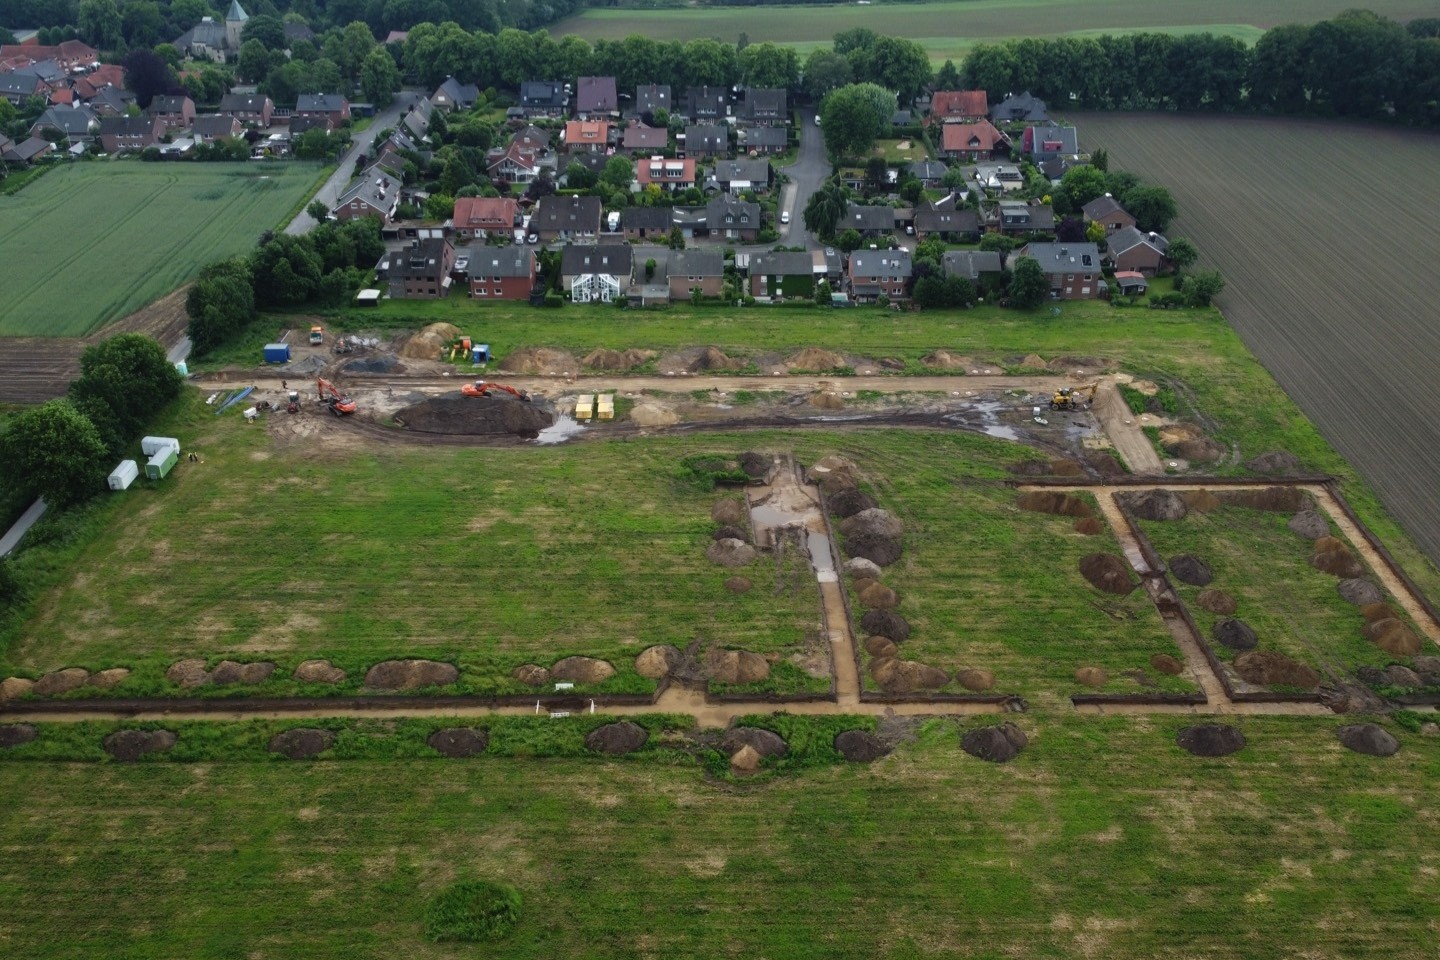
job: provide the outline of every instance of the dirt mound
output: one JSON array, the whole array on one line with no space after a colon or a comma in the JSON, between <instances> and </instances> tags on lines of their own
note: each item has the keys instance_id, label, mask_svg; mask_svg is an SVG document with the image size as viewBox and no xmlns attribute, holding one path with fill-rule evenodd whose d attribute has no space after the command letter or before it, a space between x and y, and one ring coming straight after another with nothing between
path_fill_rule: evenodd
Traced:
<instances>
[{"instance_id":1,"label":"dirt mound","mask_svg":"<svg viewBox=\"0 0 1440 960\"><path fill-rule=\"evenodd\" d=\"M532 687L539 687L548 684L550 680L550 670L535 664L526 663L513 669L511 675L515 680Z\"/></svg>"},{"instance_id":2,"label":"dirt mound","mask_svg":"<svg viewBox=\"0 0 1440 960\"><path fill-rule=\"evenodd\" d=\"M13 699L18 699L27 695L33 690L34 682L27 678L9 677L0 682L0 702Z\"/></svg>"},{"instance_id":3,"label":"dirt mound","mask_svg":"<svg viewBox=\"0 0 1440 960\"><path fill-rule=\"evenodd\" d=\"M1027 459L1008 464L1007 471L1020 476L1045 476L1049 474L1049 462L1045 460Z\"/></svg>"},{"instance_id":4,"label":"dirt mound","mask_svg":"<svg viewBox=\"0 0 1440 960\"><path fill-rule=\"evenodd\" d=\"M1327 535L1315 539L1312 548L1315 553L1338 551L1350 553L1350 548L1342 539Z\"/></svg>"},{"instance_id":5,"label":"dirt mound","mask_svg":"<svg viewBox=\"0 0 1440 960\"><path fill-rule=\"evenodd\" d=\"M407 340L400 350L401 357L430 360L440 360L447 346L460 336L459 328L450 323L435 323L427 326Z\"/></svg>"},{"instance_id":6,"label":"dirt mound","mask_svg":"<svg viewBox=\"0 0 1440 960\"><path fill-rule=\"evenodd\" d=\"M621 755L630 753L641 748L648 740L648 731L634 722L626 720L604 725L589 732L585 738L586 749L611 755Z\"/></svg>"},{"instance_id":7,"label":"dirt mound","mask_svg":"<svg viewBox=\"0 0 1440 960\"><path fill-rule=\"evenodd\" d=\"M731 756L731 771L739 774L750 774L758 771L762 758L756 750L747 745L742 747Z\"/></svg>"},{"instance_id":8,"label":"dirt mound","mask_svg":"<svg viewBox=\"0 0 1440 960\"><path fill-rule=\"evenodd\" d=\"M903 541L897 538L870 534L858 534L853 536L847 536L845 540L845 549L851 556L867 559L881 567L888 566L898 561L903 551Z\"/></svg>"},{"instance_id":9,"label":"dirt mound","mask_svg":"<svg viewBox=\"0 0 1440 960\"><path fill-rule=\"evenodd\" d=\"M1196 424L1183 422L1164 425L1158 429L1158 440L1161 446L1168 451L1180 443L1201 439L1205 436L1203 428Z\"/></svg>"},{"instance_id":10,"label":"dirt mound","mask_svg":"<svg viewBox=\"0 0 1440 960\"><path fill-rule=\"evenodd\" d=\"M336 739L335 733L329 730L313 728L294 728L278 734L270 740L268 747L270 752L278 753L292 760L311 759L329 749Z\"/></svg>"},{"instance_id":11,"label":"dirt mound","mask_svg":"<svg viewBox=\"0 0 1440 960\"><path fill-rule=\"evenodd\" d=\"M725 588L730 592L734 594L741 595L748 593L752 589L753 585L750 579L745 577L736 576L728 578L724 583Z\"/></svg>"},{"instance_id":12,"label":"dirt mound","mask_svg":"<svg viewBox=\"0 0 1440 960\"><path fill-rule=\"evenodd\" d=\"M1088 536L1100 535L1105 532L1104 524L1099 520L1095 518L1083 518L1075 521L1074 528L1077 533Z\"/></svg>"},{"instance_id":13,"label":"dirt mound","mask_svg":"<svg viewBox=\"0 0 1440 960\"><path fill-rule=\"evenodd\" d=\"M1087 519L1094 518L1094 511L1087 502L1071 495L1055 491L1032 491L1022 494L1017 500L1017 506L1022 510Z\"/></svg>"},{"instance_id":14,"label":"dirt mound","mask_svg":"<svg viewBox=\"0 0 1440 960\"><path fill-rule=\"evenodd\" d=\"M710 679L727 684L745 684L758 682L768 678L770 674L770 665L763 655L747 651L712 648L704 655L704 666L706 674Z\"/></svg>"},{"instance_id":15,"label":"dirt mound","mask_svg":"<svg viewBox=\"0 0 1440 960\"><path fill-rule=\"evenodd\" d=\"M844 565L845 571L856 578L864 578L877 579L881 577L882 571L880 567L871 561L859 557L848 560Z\"/></svg>"},{"instance_id":16,"label":"dirt mound","mask_svg":"<svg viewBox=\"0 0 1440 960\"><path fill-rule=\"evenodd\" d=\"M1238 675L1247 682L1261 686L1281 685L1310 690L1318 686L1321 678L1317 671L1282 654L1271 651L1250 650L1235 656L1233 665Z\"/></svg>"},{"instance_id":17,"label":"dirt mound","mask_svg":"<svg viewBox=\"0 0 1440 960\"><path fill-rule=\"evenodd\" d=\"M1409 689L1419 689L1426 684L1417 673L1409 668L1399 664L1392 664L1385 669L1384 674L1386 683L1393 686Z\"/></svg>"},{"instance_id":18,"label":"dirt mound","mask_svg":"<svg viewBox=\"0 0 1440 960\"><path fill-rule=\"evenodd\" d=\"M974 692L981 692L992 689L995 684L995 678L992 671L979 668L964 668L957 672L955 680L967 690Z\"/></svg>"},{"instance_id":19,"label":"dirt mound","mask_svg":"<svg viewBox=\"0 0 1440 960\"><path fill-rule=\"evenodd\" d=\"M1100 667L1080 667L1075 672L1074 677L1077 682L1083 685L1095 688L1104 686L1109 680L1108 671Z\"/></svg>"},{"instance_id":20,"label":"dirt mound","mask_svg":"<svg viewBox=\"0 0 1440 960\"><path fill-rule=\"evenodd\" d=\"M412 690L433 686L442 686L452 684L458 680L459 670L450 663L419 659L385 661L374 665L367 672L364 686L379 690Z\"/></svg>"},{"instance_id":21,"label":"dirt mound","mask_svg":"<svg viewBox=\"0 0 1440 960\"><path fill-rule=\"evenodd\" d=\"M558 375L571 373L579 369L579 365L574 356L568 352L549 348L523 348L513 352L504 358L498 365L499 369L505 372L526 375Z\"/></svg>"},{"instance_id":22,"label":"dirt mound","mask_svg":"<svg viewBox=\"0 0 1440 960\"><path fill-rule=\"evenodd\" d=\"M848 367L849 364L845 357L832 351L812 347L803 349L786 360L786 366L792 372L822 373Z\"/></svg>"},{"instance_id":23,"label":"dirt mound","mask_svg":"<svg viewBox=\"0 0 1440 960\"><path fill-rule=\"evenodd\" d=\"M262 662L242 663L229 660L225 660L217 664L211 674L211 682L216 685L257 684L269 678L275 669L275 663L266 661Z\"/></svg>"},{"instance_id":24,"label":"dirt mound","mask_svg":"<svg viewBox=\"0 0 1440 960\"><path fill-rule=\"evenodd\" d=\"M89 678L89 671L82 668L70 667L48 673L35 682L31 691L35 696L48 697L68 693L84 685Z\"/></svg>"},{"instance_id":25,"label":"dirt mound","mask_svg":"<svg viewBox=\"0 0 1440 960\"><path fill-rule=\"evenodd\" d=\"M712 533L712 540L736 539L744 542L749 540L749 533L740 527L726 524L719 527Z\"/></svg>"},{"instance_id":26,"label":"dirt mound","mask_svg":"<svg viewBox=\"0 0 1440 960\"><path fill-rule=\"evenodd\" d=\"M636 672L643 677L656 680L666 677L676 665L682 661L683 655L681 651L672 645L654 645L643 650L635 659Z\"/></svg>"},{"instance_id":27,"label":"dirt mound","mask_svg":"<svg viewBox=\"0 0 1440 960\"><path fill-rule=\"evenodd\" d=\"M898 656L899 647L895 642L887 637L876 635L867 638L864 645L866 652L874 658L882 658Z\"/></svg>"},{"instance_id":28,"label":"dirt mound","mask_svg":"<svg viewBox=\"0 0 1440 960\"><path fill-rule=\"evenodd\" d=\"M1142 519L1157 521L1182 520L1188 513L1188 507L1183 498L1173 490L1150 490L1144 493L1125 495L1127 505L1134 515Z\"/></svg>"},{"instance_id":29,"label":"dirt mound","mask_svg":"<svg viewBox=\"0 0 1440 960\"><path fill-rule=\"evenodd\" d=\"M453 727L434 731L427 739L427 744L443 756L451 758L463 758L482 753L488 748L488 730L468 727Z\"/></svg>"},{"instance_id":30,"label":"dirt mound","mask_svg":"<svg viewBox=\"0 0 1440 960\"><path fill-rule=\"evenodd\" d=\"M1348 602L1362 607L1368 605L1382 602L1384 598L1384 593L1380 587L1370 580L1362 578L1353 578L1340 581L1337 585L1337 591L1341 598Z\"/></svg>"},{"instance_id":31,"label":"dirt mound","mask_svg":"<svg viewBox=\"0 0 1440 960\"><path fill-rule=\"evenodd\" d=\"M1362 606L1360 612L1368 624L1380 620L1391 618L1399 619L1400 615L1389 603L1379 602Z\"/></svg>"},{"instance_id":32,"label":"dirt mound","mask_svg":"<svg viewBox=\"0 0 1440 960\"><path fill-rule=\"evenodd\" d=\"M1052 359L1047 365L1050 370L1058 372L1069 372L1084 375L1091 375L1114 369L1115 365L1113 361L1100 357L1067 355Z\"/></svg>"},{"instance_id":33,"label":"dirt mound","mask_svg":"<svg viewBox=\"0 0 1440 960\"><path fill-rule=\"evenodd\" d=\"M1196 598L1196 605L1202 609L1223 616L1233 615L1237 609L1237 603L1233 597L1223 591L1214 588L1201 591Z\"/></svg>"},{"instance_id":34,"label":"dirt mound","mask_svg":"<svg viewBox=\"0 0 1440 960\"><path fill-rule=\"evenodd\" d=\"M177 734L168 730L118 730L106 736L103 741L104 750L117 760L124 762L135 762L144 754L169 752L177 741Z\"/></svg>"},{"instance_id":35,"label":"dirt mound","mask_svg":"<svg viewBox=\"0 0 1440 960\"><path fill-rule=\"evenodd\" d=\"M1192 555L1182 554L1171 558L1168 563L1170 572L1182 582L1190 585L1205 587L1214 580L1213 571L1205 562Z\"/></svg>"},{"instance_id":36,"label":"dirt mound","mask_svg":"<svg viewBox=\"0 0 1440 960\"><path fill-rule=\"evenodd\" d=\"M746 523L746 513L743 504L732 498L725 498L716 501L711 507L711 517L714 522L721 524L729 524L734 525Z\"/></svg>"},{"instance_id":37,"label":"dirt mound","mask_svg":"<svg viewBox=\"0 0 1440 960\"><path fill-rule=\"evenodd\" d=\"M1149 661L1152 668L1163 674L1177 676L1183 673L1184 666L1177 658L1168 654L1154 654Z\"/></svg>"},{"instance_id":38,"label":"dirt mound","mask_svg":"<svg viewBox=\"0 0 1440 960\"><path fill-rule=\"evenodd\" d=\"M1139 584L1134 580L1131 568L1124 559L1113 554L1095 553L1083 557L1079 564L1080 572L1090 584L1100 590L1120 595L1127 595Z\"/></svg>"},{"instance_id":39,"label":"dirt mound","mask_svg":"<svg viewBox=\"0 0 1440 960\"><path fill-rule=\"evenodd\" d=\"M1340 543L1337 549L1319 550L1309 559L1310 565L1321 572L1344 579L1358 578L1366 572L1364 566L1345 544ZM1320 540L1334 540L1327 537ZM1316 540L1317 546L1322 541Z\"/></svg>"},{"instance_id":40,"label":"dirt mound","mask_svg":"<svg viewBox=\"0 0 1440 960\"><path fill-rule=\"evenodd\" d=\"M680 418L673 410L654 402L645 402L638 404L631 409L628 416L631 421L642 427L660 427L673 425L679 422Z\"/></svg>"},{"instance_id":41,"label":"dirt mound","mask_svg":"<svg viewBox=\"0 0 1440 960\"><path fill-rule=\"evenodd\" d=\"M852 460L839 455L831 454L823 457L818 460L806 470L806 478L808 482L818 484L829 478L843 476L853 480L858 480L859 474L859 468Z\"/></svg>"},{"instance_id":42,"label":"dirt mound","mask_svg":"<svg viewBox=\"0 0 1440 960\"><path fill-rule=\"evenodd\" d=\"M110 668L96 673L90 676L86 685L102 689L112 689L124 681L130 674L130 670L126 668Z\"/></svg>"},{"instance_id":43,"label":"dirt mound","mask_svg":"<svg viewBox=\"0 0 1440 960\"><path fill-rule=\"evenodd\" d=\"M333 665L329 660L306 660L295 668L294 679L304 682L332 684L343 682L347 675L345 671Z\"/></svg>"},{"instance_id":44,"label":"dirt mound","mask_svg":"<svg viewBox=\"0 0 1440 960\"><path fill-rule=\"evenodd\" d=\"M1399 742L1388 732L1372 723L1341 726L1336 731L1337 737L1342 745L1355 752L1371 756L1384 757L1393 756L1400 748Z\"/></svg>"},{"instance_id":45,"label":"dirt mound","mask_svg":"<svg viewBox=\"0 0 1440 960\"><path fill-rule=\"evenodd\" d=\"M427 399L399 410L394 419L406 428L417 432L474 436L491 436L506 435L533 436L556 422L555 412L549 404L538 400L528 402L503 394L484 397L445 396Z\"/></svg>"},{"instance_id":46,"label":"dirt mound","mask_svg":"<svg viewBox=\"0 0 1440 960\"><path fill-rule=\"evenodd\" d=\"M886 637L898 644L906 642L910 634L910 626L905 618L889 610L870 610L861 617L861 625L866 634Z\"/></svg>"},{"instance_id":47,"label":"dirt mound","mask_svg":"<svg viewBox=\"0 0 1440 960\"><path fill-rule=\"evenodd\" d=\"M1244 620L1233 618L1226 618L1217 621L1212 627L1212 636L1221 644L1231 649L1239 651L1253 650L1259 644L1255 631Z\"/></svg>"},{"instance_id":48,"label":"dirt mound","mask_svg":"<svg viewBox=\"0 0 1440 960\"><path fill-rule=\"evenodd\" d=\"M726 753L732 755L747 747L752 750L760 757L784 757L788 752L788 745L778 734L762 728L741 726L729 729L723 735L720 742L721 749Z\"/></svg>"},{"instance_id":49,"label":"dirt mound","mask_svg":"<svg viewBox=\"0 0 1440 960\"><path fill-rule=\"evenodd\" d=\"M1397 618L1384 618L1367 624L1362 630L1365 638L1383 650L1397 656L1413 656L1419 652L1421 645L1419 639L1407 624Z\"/></svg>"},{"instance_id":50,"label":"dirt mound","mask_svg":"<svg viewBox=\"0 0 1440 960\"><path fill-rule=\"evenodd\" d=\"M284 369L291 378L300 377L307 377L321 373L327 364L324 356L312 355L293 363Z\"/></svg>"},{"instance_id":51,"label":"dirt mound","mask_svg":"<svg viewBox=\"0 0 1440 960\"><path fill-rule=\"evenodd\" d=\"M9 748L33 741L38 735L37 728L29 724L0 724L0 748Z\"/></svg>"},{"instance_id":52,"label":"dirt mound","mask_svg":"<svg viewBox=\"0 0 1440 960\"><path fill-rule=\"evenodd\" d=\"M1287 451L1277 450L1263 453L1244 462L1244 466L1251 471L1266 474L1288 474L1296 472L1300 466L1299 458Z\"/></svg>"},{"instance_id":53,"label":"dirt mound","mask_svg":"<svg viewBox=\"0 0 1440 960\"><path fill-rule=\"evenodd\" d=\"M1287 525L1290 530L1304 539L1315 540L1328 536L1330 532L1328 521L1318 512L1314 510L1302 510L1294 515Z\"/></svg>"},{"instance_id":54,"label":"dirt mound","mask_svg":"<svg viewBox=\"0 0 1440 960\"><path fill-rule=\"evenodd\" d=\"M949 682L949 676L944 670L915 661L910 661L893 658L882 658L871 661L870 674L885 692L892 694L905 694L924 689L937 689Z\"/></svg>"},{"instance_id":55,"label":"dirt mound","mask_svg":"<svg viewBox=\"0 0 1440 960\"><path fill-rule=\"evenodd\" d=\"M205 660L197 658L192 658L179 661L169 666L166 671L166 677L170 682L175 683L184 688L193 688L209 682L209 674Z\"/></svg>"},{"instance_id":56,"label":"dirt mound","mask_svg":"<svg viewBox=\"0 0 1440 960\"><path fill-rule=\"evenodd\" d=\"M764 480L768 475L774 463L773 457L752 451L746 451L739 456L738 461L740 468L751 478L757 480Z\"/></svg>"},{"instance_id":57,"label":"dirt mound","mask_svg":"<svg viewBox=\"0 0 1440 960\"><path fill-rule=\"evenodd\" d=\"M866 731L858 730L845 730L835 736L833 743L835 750L849 762L868 763L882 758L889 753L889 748L876 736Z\"/></svg>"},{"instance_id":58,"label":"dirt mound","mask_svg":"<svg viewBox=\"0 0 1440 960\"><path fill-rule=\"evenodd\" d=\"M1222 502L1228 506L1237 506L1267 511L1293 513L1313 508L1313 503L1306 492L1296 487L1267 487L1253 490L1222 490L1218 495Z\"/></svg>"},{"instance_id":59,"label":"dirt mound","mask_svg":"<svg viewBox=\"0 0 1440 960\"><path fill-rule=\"evenodd\" d=\"M899 605L899 598L895 591L881 583L872 583L869 587L859 593L862 606L873 609L891 610Z\"/></svg>"},{"instance_id":60,"label":"dirt mound","mask_svg":"<svg viewBox=\"0 0 1440 960\"><path fill-rule=\"evenodd\" d=\"M1028 738L1015 724L1007 722L996 726L979 727L968 731L963 735L961 742L962 749L967 753L981 760L998 763L1004 763L1013 759L1028 746Z\"/></svg>"},{"instance_id":61,"label":"dirt mound","mask_svg":"<svg viewBox=\"0 0 1440 960\"><path fill-rule=\"evenodd\" d=\"M1237 752L1247 744L1241 731L1233 726L1218 724L1201 724L1182 728L1177 734L1176 741L1179 747L1196 756L1209 757L1217 757L1226 756Z\"/></svg>"},{"instance_id":62,"label":"dirt mound","mask_svg":"<svg viewBox=\"0 0 1440 960\"><path fill-rule=\"evenodd\" d=\"M341 372L348 375L362 374L397 374L405 372L405 368L394 354L382 354L374 356L349 360L341 366Z\"/></svg>"},{"instance_id":63,"label":"dirt mound","mask_svg":"<svg viewBox=\"0 0 1440 960\"><path fill-rule=\"evenodd\" d=\"M1179 442L1169 449L1169 453L1194 463L1218 461L1226 455L1227 449L1224 445L1210 438L1200 438Z\"/></svg>"},{"instance_id":64,"label":"dirt mound","mask_svg":"<svg viewBox=\"0 0 1440 960\"><path fill-rule=\"evenodd\" d=\"M869 495L855 488L851 488L840 491L833 496L828 497L828 504L831 514L843 518L848 518L865 511L876 508L876 503Z\"/></svg>"},{"instance_id":65,"label":"dirt mound","mask_svg":"<svg viewBox=\"0 0 1440 960\"><path fill-rule=\"evenodd\" d=\"M1417 656L1412 660L1415 669L1423 674L1427 673L1434 674L1440 674L1440 656L1428 655L1423 656Z\"/></svg>"},{"instance_id":66,"label":"dirt mound","mask_svg":"<svg viewBox=\"0 0 1440 960\"><path fill-rule=\"evenodd\" d=\"M655 351L650 350L628 349L624 351L602 348L593 351L581 360L581 366L587 369L610 372L628 371L643 365L658 355Z\"/></svg>"},{"instance_id":67,"label":"dirt mound","mask_svg":"<svg viewBox=\"0 0 1440 960\"><path fill-rule=\"evenodd\" d=\"M1103 478L1114 478L1124 476L1127 472L1123 464L1111 453L1104 451L1087 451L1084 455L1084 460L1086 464Z\"/></svg>"},{"instance_id":68,"label":"dirt mound","mask_svg":"<svg viewBox=\"0 0 1440 960\"><path fill-rule=\"evenodd\" d=\"M713 346L708 346L686 367L691 372L724 371L731 371L740 369L745 365L743 360L730 357L718 348Z\"/></svg>"},{"instance_id":69,"label":"dirt mound","mask_svg":"<svg viewBox=\"0 0 1440 960\"><path fill-rule=\"evenodd\" d=\"M1019 360L1017 366L1022 369L1031 370L1044 370L1048 369L1046 361L1038 355L1033 353L1025 356Z\"/></svg>"},{"instance_id":70,"label":"dirt mound","mask_svg":"<svg viewBox=\"0 0 1440 960\"><path fill-rule=\"evenodd\" d=\"M615 675L616 669L607 661L581 656L570 656L557 661L550 669L550 678L554 680L588 684L600 683Z\"/></svg>"},{"instance_id":71,"label":"dirt mound","mask_svg":"<svg viewBox=\"0 0 1440 960\"><path fill-rule=\"evenodd\" d=\"M1048 467L1050 474L1060 477L1077 477L1084 475L1084 470L1080 463L1073 460L1062 458L1049 460Z\"/></svg>"},{"instance_id":72,"label":"dirt mound","mask_svg":"<svg viewBox=\"0 0 1440 960\"><path fill-rule=\"evenodd\" d=\"M706 549L706 558L718 565L734 568L746 566L753 562L757 555L756 550L742 540L730 538L715 541Z\"/></svg>"},{"instance_id":73,"label":"dirt mound","mask_svg":"<svg viewBox=\"0 0 1440 960\"><path fill-rule=\"evenodd\" d=\"M922 366L937 369L965 371L973 367L975 363L972 357L954 354L944 350L937 350L923 356L920 361Z\"/></svg>"},{"instance_id":74,"label":"dirt mound","mask_svg":"<svg viewBox=\"0 0 1440 960\"><path fill-rule=\"evenodd\" d=\"M1181 492L1180 496L1189 510L1202 513L1207 513L1219 509L1222 505L1220 499L1207 489L1189 490Z\"/></svg>"},{"instance_id":75,"label":"dirt mound","mask_svg":"<svg viewBox=\"0 0 1440 960\"><path fill-rule=\"evenodd\" d=\"M816 409L831 410L840 410L845 408L845 402L842 396L837 392L828 390L821 390L810 393L808 397L809 404Z\"/></svg>"}]
</instances>

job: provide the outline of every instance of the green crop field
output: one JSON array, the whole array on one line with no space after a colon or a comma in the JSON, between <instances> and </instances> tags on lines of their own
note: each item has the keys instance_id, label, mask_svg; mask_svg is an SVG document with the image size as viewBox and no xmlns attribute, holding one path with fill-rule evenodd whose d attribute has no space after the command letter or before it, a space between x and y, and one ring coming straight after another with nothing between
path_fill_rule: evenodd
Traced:
<instances>
[{"instance_id":1,"label":"green crop field","mask_svg":"<svg viewBox=\"0 0 1440 960\"><path fill-rule=\"evenodd\" d=\"M0 234L0 260L6 280L0 295L0 335L81 336L90 332L177 288L209 261L250 251L261 232L274 227L314 185L321 168L312 163L146 163L126 161L71 164L52 172L10 197L0 197L0 217L7 226Z\"/></svg>"},{"instance_id":2,"label":"green crop field","mask_svg":"<svg viewBox=\"0 0 1440 960\"><path fill-rule=\"evenodd\" d=\"M180 725L175 759L128 765L64 760L95 757L106 724L43 728L35 743L0 753L1 938L9 955L37 960L84 958L556 958L1047 958L1422 958L1440 950L1440 903L1433 894L1440 844L1429 796L1440 773L1440 741L1387 724L1403 747L1386 760L1341 749L1332 730L1347 719L1234 717L1249 745L1235 756L1206 761L1178 750L1174 733L1192 717L1019 717L1031 747L1002 767L962 754L955 721L928 720L891 756L867 767L836 764L826 735L842 726L797 720L770 718L805 758L801 766L749 781L713 780L685 753L650 748L622 761L581 756L578 733L555 733L598 718L535 722L494 721L488 754L468 760L442 760L424 745L426 723L371 724L343 734L334 753L358 758L291 764L263 754L272 724ZM437 945L424 939L423 920L432 897L460 879L509 882L523 898L518 925L503 941L477 945Z\"/></svg>"},{"instance_id":3,"label":"green crop field","mask_svg":"<svg viewBox=\"0 0 1440 960\"><path fill-rule=\"evenodd\" d=\"M770 41L795 46L803 52L828 44L835 33L857 26L921 41L935 61L962 58L974 44L1021 36L1091 36L1101 33L1156 31L1180 34L1206 31L1236 37L1252 44L1267 27L1283 23L1320 21L1353 6L1344 0L1319 0L1299 6L1279 0L1177 0L1165 3L1130 0L946 0L934 3L888 3L798 6L752 6L657 9L594 7L550 27L556 36L575 34L593 41L639 34L658 40L686 40L706 36L733 43L742 32L753 42ZM1433 14L1433 5L1413 0L1371 0L1364 7L1398 20Z\"/></svg>"}]
</instances>

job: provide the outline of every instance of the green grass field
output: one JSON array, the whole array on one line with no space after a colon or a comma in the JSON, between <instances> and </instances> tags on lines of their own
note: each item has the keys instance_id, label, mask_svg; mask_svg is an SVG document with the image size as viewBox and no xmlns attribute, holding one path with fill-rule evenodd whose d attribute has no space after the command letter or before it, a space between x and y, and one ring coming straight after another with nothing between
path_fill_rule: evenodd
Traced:
<instances>
[{"instance_id":1,"label":"green grass field","mask_svg":"<svg viewBox=\"0 0 1440 960\"><path fill-rule=\"evenodd\" d=\"M931 720L892 756L866 768L826 762L824 739L806 748L790 722L791 742L817 759L795 770L750 781L710 780L696 760L658 750L615 761L574 756L578 734L550 734L556 749L527 746L546 729L496 722L489 755L461 762L438 759L423 745L424 725L372 723L342 737L337 754L372 758L292 764L262 757L267 725L181 726L176 760L122 765L31 759L50 738L88 741L87 757L108 727L44 728L36 743L0 754L1 937L10 955L39 958L505 958L1003 958L1421 958L1440 950L1440 904L1433 895L1440 845L1428 797L1440 772L1440 741L1392 727L1402 752L1383 761L1342 750L1331 731L1347 719L1236 717L1250 744L1228 759L1202 760L1179 751L1173 737L1187 717L1015 717L1032 741L1028 750L1007 766L987 765L960 752L957 723ZM421 925L432 895L464 878L507 881L524 897L518 926L500 943L459 947L427 943ZM206 740L247 742L237 762L207 762Z\"/></svg>"},{"instance_id":2,"label":"green grass field","mask_svg":"<svg viewBox=\"0 0 1440 960\"><path fill-rule=\"evenodd\" d=\"M0 235L0 259L6 278L0 314L0 335L83 336L173 290L209 261L249 251L262 231L273 228L315 184L320 168L308 162L259 164L147 163L126 161L71 164L50 173L14 196L0 197L0 216L8 226Z\"/></svg>"},{"instance_id":3,"label":"green grass field","mask_svg":"<svg viewBox=\"0 0 1440 960\"><path fill-rule=\"evenodd\" d=\"M590 39L620 39L635 33L659 40L685 40L708 36L732 43L743 31L753 42L770 41L798 47L802 54L827 45L835 33L858 26L919 41L937 63L950 58L958 63L975 44L1025 36L1078 36L1155 31L1177 34L1212 32L1254 43L1267 27L1290 22L1316 22L1349 8L1345 0L1317 0L1301 7L1278 0L1216 0L1209 2L1182 0L1160 4L1135 0L944 0L934 3L888 3L799 6L752 6L657 9L595 7L550 27L555 36L574 34ZM1433 7L1415 0L1370 0L1365 8L1400 20L1433 14Z\"/></svg>"}]
</instances>

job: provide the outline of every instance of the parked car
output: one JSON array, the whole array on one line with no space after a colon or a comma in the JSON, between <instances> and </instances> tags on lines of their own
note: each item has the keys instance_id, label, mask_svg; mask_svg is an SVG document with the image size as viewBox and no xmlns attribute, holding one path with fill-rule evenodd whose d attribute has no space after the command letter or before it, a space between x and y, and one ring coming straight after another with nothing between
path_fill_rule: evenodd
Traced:
<instances>
[{"instance_id":1,"label":"parked car","mask_svg":"<svg viewBox=\"0 0 1440 960\"><path fill-rule=\"evenodd\" d=\"M781 224L789 224L791 221L791 214L787 211L783 211L780 216L780 220Z\"/></svg>"}]
</instances>

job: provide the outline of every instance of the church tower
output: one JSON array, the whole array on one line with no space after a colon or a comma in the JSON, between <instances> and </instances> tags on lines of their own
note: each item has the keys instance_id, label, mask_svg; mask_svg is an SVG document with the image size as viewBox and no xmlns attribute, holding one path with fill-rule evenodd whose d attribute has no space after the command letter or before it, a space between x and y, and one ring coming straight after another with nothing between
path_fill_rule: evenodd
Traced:
<instances>
[{"instance_id":1,"label":"church tower","mask_svg":"<svg viewBox=\"0 0 1440 960\"><path fill-rule=\"evenodd\" d=\"M227 45L231 51L238 51L241 45L241 35L246 22L249 18L241 6L239 0L233 0L226 15L225 22Z\"/></svg>"}]
</instances>

